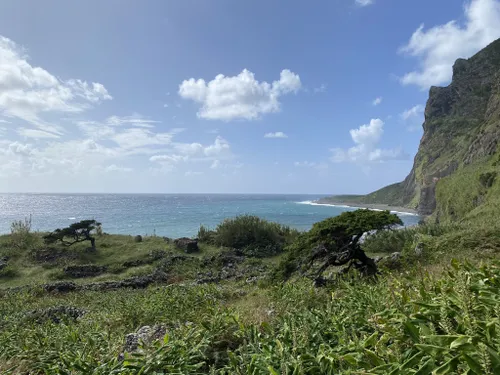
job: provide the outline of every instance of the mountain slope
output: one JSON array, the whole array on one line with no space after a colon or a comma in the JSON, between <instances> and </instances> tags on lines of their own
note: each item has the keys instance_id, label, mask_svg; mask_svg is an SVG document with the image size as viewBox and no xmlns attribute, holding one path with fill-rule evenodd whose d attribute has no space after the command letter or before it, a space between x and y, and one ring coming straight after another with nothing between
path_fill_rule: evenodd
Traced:
<instances>
[{"instance_id":1,"label":"mountain slope","mask_svg":"<svg viewBox=\"0 0 500 375\"><path fill-rule=\"evenodd\" d=\"M367 203L379 203L402 206L417 209L422 216L434 213L437 218L448 220L460 219L479 206L488 203L488 195L484 190L493 189L497 179L492 178L491 185L486 187L481 184L478 177L483 173L492 173L498 168L494 161L500 136L500 38L469 59L458 59L453 66L453 79L448 87L431 87L425 111L424 133L411 171L404 181L386 187L364 196L339 196L330 198L336 201ZM465 197L453 203L457 195ZM456 181L460 187L458 192L454 187ZM463 180L471 182L463 184L458 182ZM453 207L460 204L467 208Z\"/></svg>"}]
</instances>

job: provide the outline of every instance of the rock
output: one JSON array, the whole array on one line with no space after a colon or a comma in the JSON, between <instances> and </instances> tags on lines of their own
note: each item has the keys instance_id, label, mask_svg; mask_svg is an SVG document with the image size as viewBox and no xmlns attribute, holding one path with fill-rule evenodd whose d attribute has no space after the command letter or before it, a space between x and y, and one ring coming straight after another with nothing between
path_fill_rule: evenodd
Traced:
<instances>
[{"instance_id":1,"label":"rock","mask_svg":"<svg viewBox=\"0 0 500 375\"><path fill-rule=\"evenodd\" d=\"M97 276L107 271L107 267L105 266L94 265L90 264L91 265L77 265L65 267L63 271L67 276L75 278L79 278L92 277Z\"/></svg>"},{"instance_id":2,"label":"rock","mask_svg":"<svg viewBox=\"0 0 500 375\"><path fill-rule=\"evenodd\" d=\"M150 258L154 260L158 260L166 257L167 253L165 250L157 249L159 250L153 250L149 255Z\"/></svg>"},{"instance_id":3,"label":"rock","mask_svg":"<svg viewBox=\"0 0 500 375\"><path fill-rule=\"evenodd\" d=\"M61 250L53 248L44 248L42 249L38 249L32 252L31 256L35 261L43 263L56 263L63 260L69 260L76 259L77 255L76 253L69 251Z\"/></svg>"},{"instance_id":4,"label":"rock","mask_svg":"<svg viewBox=\"0 0 500 375\"><path fill-rule=\"evenodd\" d=\"M134 242L139 243L143 241L143 239L141 235L136 235L134 238Z\"/></svg>"},{"instance_id":5,"label":"rock","mask_svg":"<svg viewBox=\"0 0 500 375\"><path fill-rule=\"evenodd\" d=\"M85 310L69 306L60 306L44 309L40 309L34 310L26 314L26 319L38 323L43 323L47 321L51 321L57 324L64 320L68 320L75 321L86 313Z\"/></svg>"},{"instance_id":6,"label":"rock","mask_svg":"<svg viewBox=\"0 0 500 375\"><path fill-rule=\"evenodd\" d=\"M122 266L126 268L136 267L150 263L148 260L144 259L135 259L137 260L132 260L122 263Z\"/></svg>"},{"instance_id":7,"label":"rock","mask_svg":"<svg viewBox=\"0 0 500 375\"><path fill-rule=\"evenodd\" d=\"M45 291L50 292L61 293L65 293L77 290L79 287L78 285L72 282L57 282L59 283L49 284L45 284L43 287Z\"/></svg>"},{"instance_id":8,"label":"rock","mask_svg":"<svg viewBox=\"0 0 500 375\"><path fill-rule=\"evenodd\" d=\"M134 333L127 334L125 338L124 352L132 353L137 351L140 345L150 345L154 342L163 339L167 331L166 327L163 325L156 325L152 326L144 326L140 328Z\"/></svg>"},{"instance_id":9,"label":"rock","mask_svg":"<svg viewBox=\"0 0 500 375\"><path fill-rule=\"evenodd\" d=\"M189 238L183 237L184 238L179 238L175 240L174 241L175 246L180 249L187 253L192 253L197 252L199 251L198 242L195 240Z\"/></svg>"}]
</instances>

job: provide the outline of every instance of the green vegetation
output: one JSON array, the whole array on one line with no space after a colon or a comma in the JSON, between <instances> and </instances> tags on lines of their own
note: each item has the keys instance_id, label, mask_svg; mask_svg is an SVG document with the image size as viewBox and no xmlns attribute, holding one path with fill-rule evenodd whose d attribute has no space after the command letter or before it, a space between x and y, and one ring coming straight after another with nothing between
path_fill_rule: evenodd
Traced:
<instances>
[{"instance_id":1,"label":"green vegetation","mask_svg":"<svg viewBox=\"0 0 500 375\"><path fill-rule=\"evenodd\" d=\"M32 233L27 225L16 224L11 235L0 236L0 258L7 257L7 267L0 270L0 284L3 288L31 284L28 288L0 289L0 374L9 374L289 374L387 374L446 373L500 374L500 265L496 260L500 251L500 231L459 224L426 224L404 229L391 229L402 222L397 216L383 211L358 210L316 223L309 232L301 233L248 215L222 222L214 231L201 227L198 236L200 252L187 255L170 240L153 236L138 237L105 234L96 228L88 234L95 239L95 250L89 252L85 242L79 242L69 247L59 241L46 246L43 233ZM401 251L403 258L400 266L391 271L382 265L377 279L362 277L366 273L345 273L323 288L317 288L297 270L312 268L316 276L331 267L335 273L343 265L375 265L371 256ZM378 229L361 243L361 234ZM140 336L139 332L160 332L155 336ZM467 262L473 248L473 265ZM135 337L138 348L129 346ZM317 253L318 246L327 252Z\"/></svg>"},{"instance_id":2,"label":"green vegetation","mask_svg":"<svg viewBox=\"0 0 500 375\"><path fill-rule=\"evenodd\" d=\"M287 254L273 274L274 279L288 279L296 271L306 272L312 269L315 278L321 278L324 271L331 267L336 267L348 265L347 271L352 265L366 275L372 275L377 273L377 267L373 259L369 258L360 246L359 241L364 233L376 230L388 229L394 226L403 224L399 217L387 211L356 210L352 212L344 212L338 216L327 219L313 225L311 230L303 234L292 244L287 249ZM320 265L316 266L319 261Z\"/></svg>"},{"instance_id":3,"label":"green vegetation","mask_svg":"<svg viewBox=\"0 0 500 375\"><path fill-rule=\"evenodd\" d=\"M298 235L298 231L282 225L264 220L256 216L246 215L242 215L237 217L227 219L220 223L213 232L202 225L198 233L198 239L202 242L210 243L219 246L241 250L246 255L259 257L275 255L281 253L286 245L291 243Z\"/></svg>"},{"instance_id":4,"label":"green vegetation","mask_svg":"<svg viewBox=\"0 0 500 375\"><path fill-rule=\"evenodd\" d=\"M79 222L71 224L70 226L62 229L57 229L53 232L48 234L43 237L45 244L52 244L59 242L67 246L70 246L76 243L87 241L90 241L92 249L95 249L95 238L91 233L96 231L96 229L102 225L95 220L84 220Z\"/></svg>"},{"instance_id":5,"label":"green vegetation","mask_svg":"<svg viewBox=\"0 0 500 375\"><path fill-rule=\"evenodd\" d=\"M478 267L453 263L453 268L438 277L425 273L383 277L376 283L353 279L338 282L333 290L313 288L309 282L302 281L260 289L254 286L231 284L212 286L173 285L141 291L80 292L61 295L41 295L35 292L6 292L0 301L0 367L1 373L94 374L281 374L391 374L437 373L497 374L500 370L500 308L500 264ZM163 324L167 333L155 343L145 346L135 354L122 354L126 335L143 325ZM57 316L40 313L51 306L69 306L84 314L76 318L68 313Z\"/></svg>"}]
</instances>

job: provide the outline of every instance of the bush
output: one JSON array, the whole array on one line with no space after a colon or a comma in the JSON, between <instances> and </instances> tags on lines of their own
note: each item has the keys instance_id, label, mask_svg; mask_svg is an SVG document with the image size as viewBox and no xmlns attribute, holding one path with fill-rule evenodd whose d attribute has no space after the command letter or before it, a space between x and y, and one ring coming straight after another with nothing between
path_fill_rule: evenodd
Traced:
<instances>
[{"instance_id":1,"label":"bush","mask_svg":"<svg viewBox=\"0 0 500 375\"><path fill-rule=\"evenodd\" d=\"M284 247L295 239L299 232L289 227L267 221L256 216L247 215L243 215L237 217L225 220L217 226L214 235L214 243L221 246L242 250L246 255L253 256L269 256L277 254L283 251Z\"/></svg>"},{"instance_id":2,"label":"bush","mask_svg":"<svg viewBox=\"0 0 500 375\"><path fill-rule=\"evenodd\" d=\"M402 252L408 246L413 243L417 231L413 228L405 228L398 230L387 230L379 231L373 234L368 235L362 245L363 250L368 253L374 254L381 253L387 253Z\"/></svg>"},{"instance_id":3,"label":"bush","mask_svg":"<svg viewBox=\"0 0 500 375\"><path fill-rule=\"evenodd\" d=\"M11 241L13 247L19 250L27 250L31 248L35 244L36 240L36 235L31 232L32 224L32 219L30 214L30 217L23 220L19 220L12 222L11 227Z\"/></svg>"},{"instance_id":4,"label":"bush","mask_svg":"<svg viewBox=\"0 0 500 375\"><path fill-rule=\"evenodd\" d=\"M200 225L197 236L198 240L200 243L213 244L215 243L215 240L216 232L203 225Z\"/></svg>"},{"instance_id":5,"label":"bush","mask_svg":"<svg viewBox=\"0 0 500 375\"><path fill-rule=\"evenodd\" d=\"M141 235L136 235L134 238L134 242L139 243L143 241L143 239Z\"/></svg>"}]
</instances>

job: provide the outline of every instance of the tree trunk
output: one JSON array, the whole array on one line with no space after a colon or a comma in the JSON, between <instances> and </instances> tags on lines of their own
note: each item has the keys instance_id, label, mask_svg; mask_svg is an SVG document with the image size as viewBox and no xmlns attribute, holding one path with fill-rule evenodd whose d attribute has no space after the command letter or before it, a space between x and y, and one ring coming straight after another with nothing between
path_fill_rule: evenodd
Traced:
<instances>
[{"instance_id":1,"label":"tree trunk","mask_svg":"<svg viewBox=\"0 0 500 375\"><path fill-rule=\"evenodd\" d=\"M90 237L89 239L91 243L91 247L94 251L96 247L95 246L95 239L94 237Z\"/></svg>"},{"instance_id":2,"label":"tree trunk","mask_svg":"<svg viewBox=\"0 0 500 375\"><path fill-rule=\"evenodd\" d=\"M363 263L363 273L367 276L371 276L377 274L378 270L377 266L374 260L366 255L366 254L362 249L358 247L355 253L354 258L358 260Z\"/></svg>"}]
</instances>

